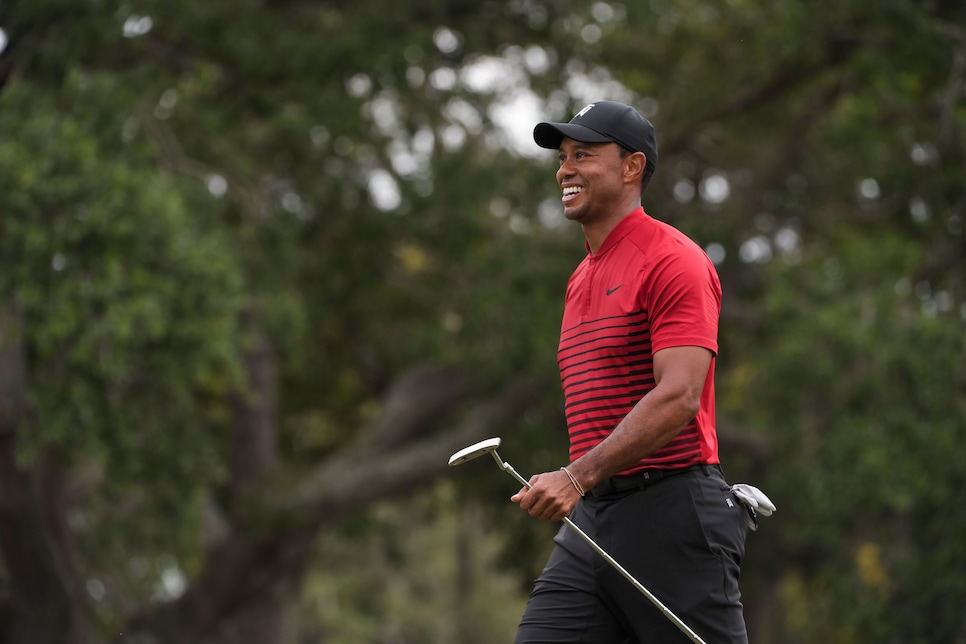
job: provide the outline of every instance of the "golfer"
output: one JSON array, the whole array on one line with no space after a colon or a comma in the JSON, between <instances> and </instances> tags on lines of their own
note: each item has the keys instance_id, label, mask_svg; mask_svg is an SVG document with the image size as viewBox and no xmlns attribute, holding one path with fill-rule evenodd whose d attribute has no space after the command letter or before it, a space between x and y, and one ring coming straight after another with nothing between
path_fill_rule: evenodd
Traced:
<instances>
[{"instance_id":1,"label":"golfer","mask_svg":"<svg viewBox=\"0 0 966 644\"><path fill-rule=\"evenodd\" d=\"M629 105L600 100L583 108L569 123L538 123L532 136L539 146L559 151L557 174L565 217L582 225L587 255L572 274L567 287L558 354L570 443L570 463L560 470L536 475L511 499L532 516L553 522L568 516L704 640L716 644L747 642L738 582L747 526L743 511L720 470L715 427L714 375L721 290L715 269L701 248L678 230L645 214L640 201L657 165L658 153L653 125ZM535 585L517 632L516 643L610 643L672 644L689 638L565 525L555 537L555 548Z\"/></svg>"}]
</instances>

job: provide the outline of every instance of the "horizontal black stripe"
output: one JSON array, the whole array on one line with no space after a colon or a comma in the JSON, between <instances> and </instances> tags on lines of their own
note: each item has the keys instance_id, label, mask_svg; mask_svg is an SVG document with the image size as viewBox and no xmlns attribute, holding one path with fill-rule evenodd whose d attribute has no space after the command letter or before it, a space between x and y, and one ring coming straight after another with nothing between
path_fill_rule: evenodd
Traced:
<instances>
[{"instance_id":1,"label":"horizontal black stripe","mask_svg":"<svg viewBox=\"0 0 966 644\"><path fill-rule=\"evenodd\" d=\"M606 363L604 366L635 366L639 364L647 364L653 362L653 357L649 343L641 345L641 349L619 353L612 353L608 355L591 354L589 358L582 360L572 362L564 366L563 361L567 358L562 358L558 359L558 366L564 378L565 378L564 372L573 372L573 370L588 364L594 364L602 361ZM580 354L580 356L569 356L572 357L581 357L588 354Z\"/></svg>"},{"instance_id":2,"label":"horizontal black stripe","mask_svg":"<svg viewBox=\"0 0 966 644\"><path fill-rule=\"evenodd\" d=\"M635 335L608 336L597 338L591 341L566 347L558 347L558 363L569 361L582 356L593 355L624 348L649 348L651 344L650 334L633 334Z\"/></svg>"},{"instance_id":3,"label":"horizontal black stripe","mask_svg":"<svg viewBox=\"0 0 966 644\"><path fill-rule=\"evenodd\" d=\"M603 431L611 431L626 415L626 413L618 414L603 415L596 417L575 419L573 420L568 417L568 425L570 429L572 437L585 432L590 432L597 433ZM593 423L591 427L581 430L577 427Z\"/></svg>"},{"instance_id":4,"label":"horizontal black stripe","mask_svg":"<svg viewBox=\"0 0 966 644\"><path fill-rule=\"evenodd\" d=\"M609 396L597 396L569 402L563 408L567 410L567 416L582 416L599 411L617 411L624 409L624 416L644 397L648 390L632 390L626 392L616 393ZM596 407L585 407L597 403ZM608 401L615 401L608 405Z\"/></svg>"},{"instance_id":5,"label":"horizontal black stripe","mask_svg":"<svg viewBox=\"0 0 966 644\"><path fill-rule=\"evenodd\" d=\"M572 378L582 375L589 376L581 380L569 379L562 384L566 395L579 394L581 386L600 383L609 384L616 387L634 384L654 384L655 380L652 368L634 370L625 372L619 368L603 368L595 370L587 370L578 374L574 374ZM595 375L593 371L600 372Z\"/></svg>"},{"instance_id":6,"label":"horizontal black stripe","mask_svg":"<svg viewBox=\"0 0 966 644\"><path fill-rule=\"evenodd\" d=\"M564 390L565 402L569 405L572 401L579 402L590 400L596 398L619 397L634 394L641 398L654 388L656 382L653 377L637 378L613 379L608 380L600 379L594 379L576 383Z\"/></svg>"},{"instance_id":7,"label":"horizontal black stripe","mask_svg":"<svg viewBox=\"0 0 966 644\"><path fill-rule=\"evenodd\" d=\"M578 330L587 326L600 323L606 323L615 320L628 320L643 316L642 320L635 320L629 324L637 325L648 322L647 312L644 309L633 312L616 316L610 316L582 322L561 332L561 343L584 334L593 332L598 329L579 331ZM567 335L571 333L572 331L574 335ZM603 329L609 327L599 327ZM623 326L627 326L626 322Z\"/></svg>"},{"instance_id":8,"label":"horizontal black stripe","mask_svg":"<svg viewBox=\"0 0 966 644\"><path fill-rule=\"evenodd\" d=\"M637 468L657 465L680 464L684 464L692 461L694 457L700 457L701 449L696 433L692 439L680 444L669 443L653 454L641 460L632 467ZM589 451L605 437L609 432L585 430L571 435L571 456L575 459Z\"/></svg>"},{"instance_id":9,"label":"horizontal black stripe","mask_svg":"<svg viewBox=\"0 0 966 644\"><path fill-rule=\"evenodd\" d=\"M653 360L646 359L630 361L625 363L610 361L597 367L573 372L561 378L564 388L592 380L608 380L612 378L646 376L653 375ZM580 381L567 382L581 376L589 376L595 373L599 375ZM615 373L607 375L610 371Z\"/></svg>"}]
</instances>

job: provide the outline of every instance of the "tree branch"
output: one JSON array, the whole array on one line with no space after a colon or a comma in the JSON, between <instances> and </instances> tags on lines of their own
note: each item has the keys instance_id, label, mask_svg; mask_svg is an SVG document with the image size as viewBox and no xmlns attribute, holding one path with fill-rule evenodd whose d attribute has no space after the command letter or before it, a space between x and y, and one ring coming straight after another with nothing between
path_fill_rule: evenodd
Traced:
<instances>
[{"instance_id":1,"label":"tree branch","mask_svg":"<svg viewBox=\"0 0 966 644\"><path fill-rule=\"evenodd\" d=\"M759 84L737 93L730 99L715 104L680 127L661 143L661 155L673 155L688 147L688 143L706 124L724 121L734 115L748 113L763 105L773 103L777 98L806 83L819 74L842 64L858 49L859 41L852 39L831 38L827 41L824 55L820 60L813 62L798 60L789 61L775 70L771 76Z\"/></svg>"},{"instance_id":2,"label":"tree branch","mask_svg":"<svg viewBox=\"0 0 966 644\"><path fill-rule=\"evenodd\" d=\"M534 383L522 380L512 384L495 400L472 407L464 415L462 422L444 431L399 445L385 444L365 439L353 446L339 452L302 480L294 494L286 496L281 512L290 517L322 516L327 517L334 513L341 514L393 492L406 493L414 485L432 479L446 471L448 458L454 452L499 430L524 410L534 395Z\"/></svg>"},{"instance_id":3,"label":"tree branch","mask_svg":"<svg viewBox=\"0 0 966 644\"><path fill-rule=\"evenodd\" d=\"M443 371L422 367L403 375L389 390L382 415L356 444L341 450L304 477L291 496L287 491L270 493L252 505L262 510L251 519L258 524L237 526L224 541L212 547L205 572L183 597L133 621L126 635L150 633L162 642L185 642L210 633L219 624L287 584L293 584L304 568L304 560L319 530L374 501L413 492L419 486L436 479L448 470L448 456L461 448L496 432L522 413L533 398L536 385L528 380L515 381L495 400L467 408L460 422L442 431L429 432L440 412L456 404L456 386L426 389L415 384L433 382L440 384ZM387 429L395 426L406 428L396 433Z\"/></svg>"}]
</instances>

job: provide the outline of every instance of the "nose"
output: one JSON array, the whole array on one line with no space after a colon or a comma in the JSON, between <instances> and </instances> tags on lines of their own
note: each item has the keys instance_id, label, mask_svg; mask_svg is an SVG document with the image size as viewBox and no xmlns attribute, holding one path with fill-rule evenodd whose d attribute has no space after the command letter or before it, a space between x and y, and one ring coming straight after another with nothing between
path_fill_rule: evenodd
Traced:
<instances>
[{"instance_id":1,"label":"nose","mask_svg":"<svg viewBox=\"0 0 966 644\"><path fill-rule=\"evenodd\" d=\"M573 176L573 171L570 160L567 159L561 162L556 173L556 178L558 183L562 183L566 179Z\"/></svg>"}]
</instances>

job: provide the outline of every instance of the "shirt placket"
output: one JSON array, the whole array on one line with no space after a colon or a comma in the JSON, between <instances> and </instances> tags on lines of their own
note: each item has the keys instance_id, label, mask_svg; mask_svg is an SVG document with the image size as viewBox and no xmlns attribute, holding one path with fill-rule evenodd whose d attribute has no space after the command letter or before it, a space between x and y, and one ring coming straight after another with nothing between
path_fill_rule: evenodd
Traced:
<instances>
[{"instance_id":1,"label":"shirt placket","mask_svg":"<svg viewBox=\"0 0 966 644\"><path fill-rule=\"evenodd\" d=\"M599 260L594 256L590 256L589 261L586 281L584 285L582 302L581 321L588 321L593 310L593 298L594 288L597 278Z\"/></svg>"}]
</instances>

